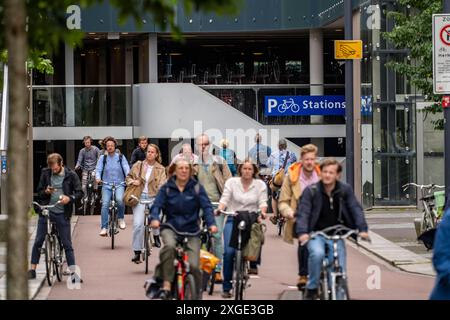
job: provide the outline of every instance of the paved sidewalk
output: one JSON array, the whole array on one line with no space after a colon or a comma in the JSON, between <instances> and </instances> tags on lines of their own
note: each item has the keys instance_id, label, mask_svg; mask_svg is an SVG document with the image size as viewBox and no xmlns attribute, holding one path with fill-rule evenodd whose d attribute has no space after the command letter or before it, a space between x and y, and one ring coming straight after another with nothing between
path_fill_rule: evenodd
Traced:
<instances>
[{"instance_id":1,"label":"paved sidewalk","mask_svg":"<svg viewBox=\"0 0 450 320\"><path fill-rule=\"evenodd\" d=\"M414 225L414 218L420 217L421 213L416 210L376 210L366 212L366 218L368 222L372 243L360 242L359 245L363 248L392 265L404 271L421 274L434 276L436 274L431 261L432 255L432 251L428 251L423 244L418 241Z\"/></svg>"},{"instance_id":2,"label":"paved sidewalk","mask_svg":"<svg viewBox=\"0 0 450 320\"><path fill-rule=\"evenodd\" d=\"M46 278L45 263L44 265L43 257L41 257L40 262L36 271L36 279L30 280L28 281L29 293L29 299L34 299L43 285L47 285ZM7 250L5 242L0 242L0 300L6 300L6 258ZM31 258L31 250L34 243L35 238L37 229L37 217L30 218L28 230L29 235L28 250L28 262ZM73 232L75 226L78 220L78 216L73 216L71 222L71 231Z\"/></svg>"}]
</instances>

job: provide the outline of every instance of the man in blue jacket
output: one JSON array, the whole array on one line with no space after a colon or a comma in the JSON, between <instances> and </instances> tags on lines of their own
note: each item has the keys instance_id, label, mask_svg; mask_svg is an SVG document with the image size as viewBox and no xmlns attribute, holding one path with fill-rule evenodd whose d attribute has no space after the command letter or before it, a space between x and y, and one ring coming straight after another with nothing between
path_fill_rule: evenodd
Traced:
<instances>
[{"instance_id":1,"label":"man in blue jacket","mask_svg":"<svg viewBox=\"0 0 450 320\"><path fill-rule=\"evenodd\" d=\"M447 209L441 222L438 226L434 242L433 264L437 274L435 286L430 297L431 300L450 300L450 210L447 205Z\"/></svg>"},{"instance_id":2,"label":"man in blue jacket","mask_svg":"<svg viewBox=\"0 0 450 320\"><path fill-rule=\"evenodd\" d=\"M320 236L310 239L309 233L340 224L352 229L358 229L360 238L368 239L368 228L361 205L356 199L352 188L348 185L337 180L342 170L341 164L336 160L332 158L328 158L323 161L320 166L321 172L321 181L306 188L303 193L297 210L296 233L298 235L300 244L304 245L306 242L309 253L308 264L308 272L309 276L306 288L305 300L315 300L318 296L318 289L322 263L325 256L325 246L327 246L331 255L333 251L333 244L331 240L327 240ZM339 262L345 273L346 269L345 244L344 241L338 242Z\"/></svg>"},{"instance_id":3,"label":"man in blue jacket","mask_svg":"<svg viewBox=\"0 0 450 320\"><path fill-rule=\"evenodd\" d=\"M217 228L213 213L213 209L211 203L205 190L197 181L192 178L193 170L192 166L186 159L180 159L174 164L175 168L175 173L159 191L151 209L151 228L160 228L160 210L165 216L165 224L172 227L171 229L162 224L161 231L161 236L164 246L160 252L160 262L155 271L155 278L163 281L163 286L160 294L160 298L165 300L170 298L171 284L175 277L175 269L173 261L175 260L176 254L177 235L173 229L178 232L195 234L199 235L200 231L199 221L200 219L199 210L203 209L203 217L211 233L217 233ZM188 256L190 271L195 280L197 291L201 288L201 273L199 267L201 241L199 236L190 236L186 248Z\"/></svg>"}]
</instances>

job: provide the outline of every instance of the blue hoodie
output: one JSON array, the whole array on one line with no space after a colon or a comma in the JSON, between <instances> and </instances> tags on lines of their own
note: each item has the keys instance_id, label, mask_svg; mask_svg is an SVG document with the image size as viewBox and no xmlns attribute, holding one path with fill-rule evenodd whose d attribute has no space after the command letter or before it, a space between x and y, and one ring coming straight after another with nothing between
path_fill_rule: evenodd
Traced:
<instances>
[{"instance_id":1,"label":"blue hoodie","mask_svg":"<svg viewBox=\"0 0 450 320\"><path fill-rule=\"evenodd\" d=\"M450 300L450 211L448 207L444 214L444 216L437 229L434 242L433 255L433 264L437 274L435 285L430 297L431 300Z\"/></svg>"},{"instance_id":2,"label":"blue hoodie","mask_svg":"<svg viewBox=\"0 0 450 320\"><path fill-rule=\"evenodd\" d=\"M182 232L194 233L200 231L199 224L200 217L199 212L203 208L203 214L208 227L215 225L215 221L213 213L213 209L210 201L203 186L199 185L199 187L195 188L198 182L191 177L182 193L181 193L175 183L176 176L169 178L168 182L161 187L151 208L151 220L159 220L159 213L162 210L166 217L166 222L172 225L177 231Z\"/></svg>"}]
</instances>

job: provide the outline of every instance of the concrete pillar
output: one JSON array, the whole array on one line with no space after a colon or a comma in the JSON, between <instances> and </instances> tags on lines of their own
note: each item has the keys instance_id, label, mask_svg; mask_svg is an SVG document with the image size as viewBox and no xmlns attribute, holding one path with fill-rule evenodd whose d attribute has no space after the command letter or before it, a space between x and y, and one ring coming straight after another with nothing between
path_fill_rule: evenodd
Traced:
<instances>
[{"instance_id":1,"label":"concrete pillar","mask_svg":"<svg viewBox=\"0 0 450 320\"><path fill-rule=\"evenodd\" d=\"M157 52L158 54L157 41L157 34L149 34L148 56L149 62L148 64L149 80L150 83L157 83L158 81L158 59Z\"/></svg>"},{"instance_id":2,"label":"concrete pillar","mask_svg":"<svg viewBox=\"0 0 450 320\"><path fill-rule=\"evenodd\" d=\"M78 154L76 154L75 147L75 141L73 140L68 140L70 141L66 141L66 159L64 159L64 162L69 168L74 169L77 159ZM78 141L80 140L77 140L78 144L79 143Z\"/></svg>"},{"instance_id":3,"label":"concrete pillar","mask_svg":"<svg viewBox=\"0 0 450 320\"><path fill-rule=\"evenodd\" d=\"M66 43L65 46L65 84L71 86L69 85L74 85L74 52L73 47ZM66 87L66 126L75 126L75 106L74 87Z\"/></svg>"},{"instance_id":4,"label":"concrete pillar","mask_svg":"<svg viewBox=\"0 0 450 320\"><path fill-rule=\"evenodd\" d=\"M322 29L310 29L309 38L309 54L310 58L309 62L310 72L310 95L324 95L324 89L323 85L324 81L323 56L323 34ZM310 142L314 144L319 148L318 156L324 156L324 138L312 138ZM323 116L311 116L311 124L323 124Z\"/></svg>"},{"instance_id":5,"label":"concrete pillar","mask_svg":"<svg viewBox=\"0 0 450 320\"><path fill-rule=\"evenodd\" d=\"M132 42L127 42L125 46L125 83L133 85L134 80L134 70L133 66L134 64L133 55L133 51ZM124 88L124 93L126 96L126 113L127 125L131 125L132 121L132 110L133 110L131 94L131 88Z\"/></svg>"},{"instance_id":6,"label":"concrete pillar","mask_svg":"<svg viewBox=\"0 0 450 320\"><path fill-rule=\"evenodd\" d=\"M361 60L353 60L353 87L354 121L353 125L354 135L354 191L357 198L362 202L362 163L361 118ZM361 31L361 15L359 11L354 11L353 18L353 39L358 40L360 39Z\"/></svg>"}]
</instances>

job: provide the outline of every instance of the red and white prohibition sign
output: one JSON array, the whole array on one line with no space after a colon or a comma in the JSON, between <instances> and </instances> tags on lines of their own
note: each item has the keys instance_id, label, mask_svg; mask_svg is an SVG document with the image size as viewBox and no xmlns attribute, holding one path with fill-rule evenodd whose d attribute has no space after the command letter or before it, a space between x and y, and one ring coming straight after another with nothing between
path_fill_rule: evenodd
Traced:
<instances>
[{"instance_id":1,"label":"red and white prohibition sign","mask_svg":"<svg viewBox=\"0 0 450 320\"><path fill-rule=\"evenodd\" d=\"M448 46L450 46L450 23L449 25L445 25L440 31L440 38L442 42L443 43Z\"/></svg>"}]
</instances>

